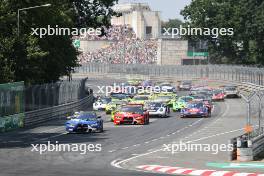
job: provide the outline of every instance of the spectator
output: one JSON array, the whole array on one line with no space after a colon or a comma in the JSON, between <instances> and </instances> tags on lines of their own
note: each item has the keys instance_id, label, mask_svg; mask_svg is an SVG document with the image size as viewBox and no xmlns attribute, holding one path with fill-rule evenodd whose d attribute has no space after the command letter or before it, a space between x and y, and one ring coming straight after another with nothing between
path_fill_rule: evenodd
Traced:
<instances>
[{"instance_id":1,"label":"spectator","mask_svg":"<svg viewBox=\"0 0 264 176\"><path fill-rule=\"evenodd\" d=\"M147 40L143 40L136 38L136 34L134 33L132 29L126 25L124 26L113 26L108 29L104 28L105 33L106 32L105 36L101 37L95 36L88 36L85 40L110 40L114 42L108 47L99 49L99 50L92 52L83 53L79 55L79 60L80 64L92 62L103 63L122 64L120 63L127 64L133 64L137 63L146 64L152 64L156 63L157 57L157 41L153 39Z\"/></svg>"}]
</instances>

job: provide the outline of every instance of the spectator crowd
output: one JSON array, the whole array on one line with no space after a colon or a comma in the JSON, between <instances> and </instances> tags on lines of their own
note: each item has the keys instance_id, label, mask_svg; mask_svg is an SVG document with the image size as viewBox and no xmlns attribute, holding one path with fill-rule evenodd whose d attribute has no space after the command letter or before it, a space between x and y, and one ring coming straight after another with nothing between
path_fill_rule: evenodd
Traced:
<instances>
[{"instance_id":1,"label":"spectator crowd","mask_svg":"<svg viewBox=\"0 0 264 176\"><path fill-rule=\"evenodd\" d=\"M138 39L132 28L126 25L124 26L113 26L107 29L104 26L103 30L105 34L102 36L88 36L85 38L80 39L83 40L107 40L112 41L110 45L92 52L82 52L79 56L79 60L80 64L88 63L91 62L102 63L125 64L133 64L137 63L146 64L152 64L156 63L157 57L157 40L153 39Z\"/></svg>"}]
</instances>

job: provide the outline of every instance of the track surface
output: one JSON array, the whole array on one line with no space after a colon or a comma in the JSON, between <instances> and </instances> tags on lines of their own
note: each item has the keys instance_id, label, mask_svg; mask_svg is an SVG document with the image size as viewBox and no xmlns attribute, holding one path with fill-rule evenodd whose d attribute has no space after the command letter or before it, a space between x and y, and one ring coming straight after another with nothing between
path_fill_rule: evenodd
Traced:
<instances>
[{"instance_id":1,"label":"track surface","mask_svg":"<svg viewBox=\"0 0 264 176\"><path fill-rule=\"evenodd\" d=\"M103 112L101 113L105 121L104 128L104 133L84 134L66 134L64 128L64 119L49 122L37 127L6 133L0 135L0 176L13 175L41 175L45 176L52 175L100 175L104 176L109 175L118 176L131 175L154 175L156 174L119 169L111 166L111 162L120 160L134 156L141 153L147 152L151 149L181 138L200 129L213 121L220 116L225 108L226 104L222 103L215 103L215 106L212 117L206 119L192 118L180 119L179 113L171 113L170 117L166 119L152 118L150 124L145 126L114 126L109 120L110 116L105 116ZM102 151L98 152L92 152L82 155L78 152L48 152L41 155L37 151L31 152L32 148L31 144L47 144L48 140L54 143L57 141L61 144L75 143L82 144L102 144ZM97 82L91 82L91 86L109 84L109 81ZM185 94L183 91L179 94Z\"/></svg>"}]
</instances>

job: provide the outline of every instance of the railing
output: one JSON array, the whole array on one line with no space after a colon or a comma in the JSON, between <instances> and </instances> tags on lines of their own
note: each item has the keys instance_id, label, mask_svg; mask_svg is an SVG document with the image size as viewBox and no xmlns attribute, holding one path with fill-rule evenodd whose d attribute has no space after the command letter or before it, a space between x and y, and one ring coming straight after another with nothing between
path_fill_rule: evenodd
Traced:
<instances>
[{"instance_id":1,"label":"railing","mask_svg":"<svg viewBox=\"0 0 264 176\"><path fill-rule=\"evenodd\" d=\"M199 65L195 66L191 65L182 65L184 66L178 65L157 65L135 64L126 65L124 64L114 64L92 63L88 63L90 64L85 64L80 67L75 69L75 73L84 74L97 74L118 75L122 76L129 75L142 75L148 77L165 77L163 76L174 77L184 79L201 78L205 78L217 80L225 80L231 82L239 83L244 82L252 83L258 85L264 85L264 69L262 68L247 67L239 66L215 65Z\"/></svg>"},{"instance_id":2,"label":"railing","mask_svg":"<svg viewBox=\"0 0 264 176\"><path fill-rule=\"evenodd\" d=\"M55 119L61 118L65 118L67 115L71 115L73 112L86 109L93 103L93 96L91 93L90 95L80 100L73 102L61 105L48 108L46 108L34 111L27 112L25 113L24 126L26 127L36 125L40 123Z\"/></svg>"}]
</instances>

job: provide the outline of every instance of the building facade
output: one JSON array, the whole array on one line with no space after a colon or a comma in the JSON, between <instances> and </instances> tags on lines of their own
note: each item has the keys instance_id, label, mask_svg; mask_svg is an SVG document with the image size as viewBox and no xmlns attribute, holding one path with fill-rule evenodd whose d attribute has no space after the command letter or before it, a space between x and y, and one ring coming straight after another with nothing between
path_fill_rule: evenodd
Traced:
<instances>
[{"instance_id":1,"label":"building facade","mask_svg":"<svg viewBox=\"0 0 264 176\"><path fill-rule=\"evenodd\" d=\"M129 3L125 4L118 4L113 7L113 8L116 12L120 13L121 16L117 17L112 17L111 22L112 25L128 25L132 27L138 38L143 39L155 38L155 39L160 37L161 33L161 23L160 12L151 10L148 4L138 3Z\"/></svg>"}]
</instances>

